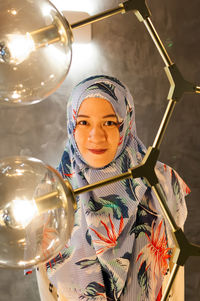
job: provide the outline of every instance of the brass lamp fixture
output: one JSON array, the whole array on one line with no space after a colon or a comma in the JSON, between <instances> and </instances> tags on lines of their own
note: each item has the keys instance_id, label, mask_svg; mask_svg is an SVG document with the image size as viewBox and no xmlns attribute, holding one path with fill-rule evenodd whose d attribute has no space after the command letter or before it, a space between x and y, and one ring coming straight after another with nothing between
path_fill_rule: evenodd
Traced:
<instances>
[{"instance_id":1,"label":"brass lamp fixture","mask_svg":"<svg viewBox=\"0 0 200 301\"><path fill-rule=\"evenodd\" d=\"M66 77L71 63L71 58L72 52L71 48L72 40L72 33L68 22L48 0L9 0L0 2L0 70L1 74L0 79L0 104L15 105L25 105L38 102L47 97L57 89Z\"/></svg>"},{"instance_id":2,"label":"brass lamp fixture","mask_svg":"<svg viewBox=\"0 0 200 301\"><path fill-rule=\"evenodd\" d=\"M6 74L18 72L25 73L25 62L29 60L33 63L38 55L46 51L50 46L58 43L57 48L67 46L67 50L63 50L64 56L69 57L66 61L70 66L72 37L71 30L120 13L134 12L139 21L144 23L163 60L170 87L168 98L169 102L160 125L152 146L149 147L140 165L130 169L125 173L103 181L73 190L69 183L63 180L55 170L36 159L24 157L14 157L6 158L0 162L0 238L3 246L0 252L0 267L18 267L25 268L45 262L57 254L64 245L71 232L74 212L76 205L75 197L79 194L113 182L129 178L145 177L155 193L157 197L164 216L170 225L176 247L175 254L172 259L174 264L168 284L161 300L166 300L176 275L180 266L184 265L189 256L200 256L200 246L190 243L183 232L177 225L169 209L154 170L158 157L161 143L175 106L180 100L184 93L200 93L200 87L185 80L175 64L171 60L150 19L150 13L145 0L129 0L115 8L73 24L69 25L57 11L54 7L52 8L47 0L37 1L20 1L16 3L27 2L31 4L36 3L39 10L44 6L50 10L50 21L43 24L36 30L31 29L25 32L25 36L32 48L31 53L22 60L20 56L16 58L13 54L9 44L0 31L0 60L4 68L2 72ZM14 84L17 80L13 74L14 79L12 88L5 86L1 92L2 82L0 82L1 95L8 90L11 97L7 100L0 98L0 102L29 103L40 100L56 89L58 82L47 92L43 93L43 89L39 92L36 100L34 92L35 82L29 77L27 88L28 89L27 98ZM14 10L8 14L17 15L18 11L14 5L16 1L12 0ZM50 73L57 77L56 72L52 73L55 67L53 63ZM31 250L33 243L37 248ZM13 98L14 94L22 96ZM15 86L16 93L12 92ZM26 213L22 212L27 207ZM14 188L9 191L10 187Z\"/></svg>"}]
</instances>

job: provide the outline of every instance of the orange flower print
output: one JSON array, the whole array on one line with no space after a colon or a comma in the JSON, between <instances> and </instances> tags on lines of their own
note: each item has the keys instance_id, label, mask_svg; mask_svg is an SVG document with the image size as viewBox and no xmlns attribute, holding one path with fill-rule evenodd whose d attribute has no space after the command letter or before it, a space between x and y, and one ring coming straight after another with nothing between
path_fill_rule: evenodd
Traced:
<instances>
[{"instance_id":1,"label":"orange flower print","mask_svg":"<svg viewBox=\"0 0 200 301\"><path fill-rule=\"evenodd\" d=\"M94 243L98 245L101 245L104 246L97 250L97 252L96 252L98 255L102 253L107 249L114 247L117 245L117 240L123 229L124 224L123 220L123 216L121 215L120 223L118 233L116 233L114 224L113 223L109 214L109 219L111 227L111 229L109 229L107 225L102 221L101 220L101 224L104 226L105 230L106 228L107 236L104 235L98 232L95 229L89 228L101 239L97 240L93 240L93 244Z\"/></svg>"},{"instance_id":2,"label":"orange flower print","mask_svg":"<svg viewBox=\"0 0 200 301\"><path fill-rule=\"evenodd\" d=\"M145 233L149 242L141 251L138 255L136 261L137 262L140 258L141 260L140 269L145 260L146 262L146 270L150 269L154 278L160 274L165 275L167 271L168 267L168 260L171 256L168 252L172 249L167 247L167 242L165 233L165 229L161 234L162 222L163 224L162 220L157 227L155 230L154 227L155 222L152 223L152 228L150 237Z\"/></svg>"}]
</instances>

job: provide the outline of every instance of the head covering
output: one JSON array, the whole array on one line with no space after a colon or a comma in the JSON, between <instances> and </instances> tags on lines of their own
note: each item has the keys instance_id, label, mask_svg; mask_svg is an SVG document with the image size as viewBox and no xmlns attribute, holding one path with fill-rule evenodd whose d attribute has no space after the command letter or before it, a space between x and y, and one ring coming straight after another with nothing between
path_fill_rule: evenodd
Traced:
<instances>
[{"instance_id":1,"label":"head covering","mask_svg":"<svg viewBox=\"0 0 200 301\"><path fill-rule=\"evenodd\" d=\"M69 300L119 300L156 300L162 284L163 276L167 273L168 261L172 245L166 232L167 228L155 195L144 179L129 179L114 183L77 196L77 203L78 207L75 214L75 222L71 238L67 243L65 249L46 265L49 278L61 293ZM68 140L59 167L59 171L65 179L69 180L74 189L126 172L128 168L133 167L140 163L146 151L145 147L137 136L135 120L135 111L133 99L127 87L114 77L99 75L85 79L75 87L68 102L67 111L67 122ZM92 168L85 162L78 149L74 136L77 115L81 104L85 98L102 98L108 101L112 106L120 123L120 141L114 160L102 168ZM187 186L173 169L159 162L156 166L156 172L168 201L168 205L176 218L177 223L182 227L187 214L184 197L186 193Z\"/></svg>"}]
</instances>

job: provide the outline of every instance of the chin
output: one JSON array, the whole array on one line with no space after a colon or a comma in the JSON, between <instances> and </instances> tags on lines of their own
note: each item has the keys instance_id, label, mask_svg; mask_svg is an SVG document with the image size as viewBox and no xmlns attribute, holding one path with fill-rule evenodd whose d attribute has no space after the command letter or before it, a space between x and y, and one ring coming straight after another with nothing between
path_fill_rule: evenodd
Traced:
<instances>
[{"instance_id":1,"label":"chin","mask_svg":"<svg viewBox=\"0 0 200 301\"><path fill-rule=\"evenodd\" d=\"M101 159L99 155L95 155L91 156L91 153L89 156L85 156L85 159L83 155L83 158L88 165L93 168L103 168L108 165L113 161L114 157L115 156L108 156L108 154L103 156L101 156Z\"/></svg>"},{"instance_id":2,"label":"chin","mask_svg":"<svg viewBox=\"0 0 200 301\"><path fill-rule=\"evenodd\" d=\"M103 168L111 162L112 161L103 162L99 162L99 163L92 161L94 162L87 162L89 166L91 166L93 168Z\"/></svg>"}]
</instances>

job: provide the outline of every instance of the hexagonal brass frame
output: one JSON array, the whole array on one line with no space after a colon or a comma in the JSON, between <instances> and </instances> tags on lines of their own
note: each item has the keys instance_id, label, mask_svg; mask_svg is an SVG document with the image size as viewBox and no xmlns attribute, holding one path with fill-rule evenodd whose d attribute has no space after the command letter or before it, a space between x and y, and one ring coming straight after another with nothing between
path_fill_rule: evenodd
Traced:
<instances>
[{"instance_id":1,"label":"hexagonal brass frame","mask_svg":"<svg viewBox=\"0 0 200 301\"><path fill-rule=\"evenodd\" d=\"M170 83L170 88L168 96L169 102L152 146L149 147L146 154L141 163L137 166L128 170L127 172L117 176L74 190L74 194L77 195L84 192L92 190L100 186L104 186L117 181L131 177L134 178L145 177L155 193L157 197L164 216L168 220L172 233L176 248L175 247L175 252L172 260L174 264L170 277L161 301L166 301L170 291L174 280L180 266L184 265L189 256L200 256L200 246L189 242L181 228L178 227L167 205L165 197L162 192L162 190L154 170L158 158L160 146L167 127L175 106L176 104L181 98L184 93L194 93L192 94L200 93L200 87L185 80L175 64L171 60L165 48L154 27L150 18L150 13L145 0L129 0L118 5L119 7L106 11L71 25L72 30L73 29L84 26L117 14L130 11L134 12L139 21L144 23L165 64L165 71Z\"/></svg>"}]
</instances>

